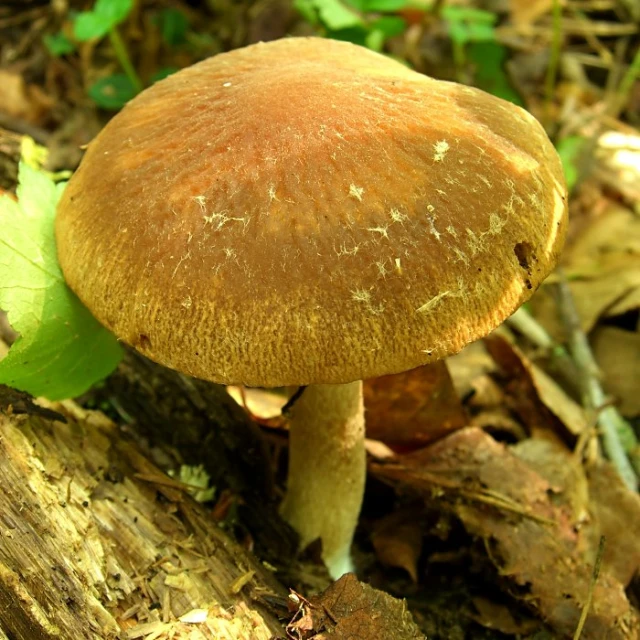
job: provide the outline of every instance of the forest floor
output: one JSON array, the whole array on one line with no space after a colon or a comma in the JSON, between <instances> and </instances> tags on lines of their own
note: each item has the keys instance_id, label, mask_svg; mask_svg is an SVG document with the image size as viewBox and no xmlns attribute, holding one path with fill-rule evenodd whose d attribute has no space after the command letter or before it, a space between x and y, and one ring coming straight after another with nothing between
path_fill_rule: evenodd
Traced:
<instances>
[{"instance_id":1,"label":"forest floor","mask_svg":"<svg viewBox=\"0 0 640 640\"><path fill-rule=\"evenodd\" d=\"M127 54L107 34L81 41L73 30L78 11L90 9L92 2L23 0L0 5L0 189L15 190L21 136L28 136L48 150L46 169L60 175L77 168L85 146L141 85L219 52L288 35L320 34L352 40L392 54L429 76L472 84L524 106L542 122L563 160L571 196L569 234L560 267L524 308L490 336L442 363L365 383L369 479L354 552L360 579L407 602L416 623L429 639L496 638L636 638L640 627L640 501L637 490L640 473L640 121L640 4L635 0L463 0L452 2L365 2L262 0L256 2L139 0L116 27ZM283 487L288 425L280 410L287 398L272 392L231 388L230 393L263 430L274 477ZM219 479L210 512L251 549L258 536L236 507L244 497ZM292 569L278 574L282 582L305 596L324 590L330 582L309 551ZM115 396L98 391L82 401L106 411L117 423L129 420ZM299 630L291 638L313 638L313 629ZM264 536L255 552L270 554Z\"/></svg>"}]
</instances>

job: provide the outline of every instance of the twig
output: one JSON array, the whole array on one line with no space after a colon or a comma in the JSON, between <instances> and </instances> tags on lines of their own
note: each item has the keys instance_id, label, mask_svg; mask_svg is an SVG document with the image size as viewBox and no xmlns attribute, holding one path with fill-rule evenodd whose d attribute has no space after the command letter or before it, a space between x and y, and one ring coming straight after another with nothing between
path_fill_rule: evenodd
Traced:
<instances>
[{"instance_id":1,"label":"twig","mask_svg":"<svg viewBox=\"0 0 640 640\"><path fill-rule=\"evenodd\" d=\"M538 347L547 351L551 351L557 346L544 327L543 328L524 307L521 307L508 318L507 323L517 330L518 332L522 334L532 343Z\"/></svg>"},{"instance_id":2,"label":"twig","mask_svg":"<svg viewBox=\"0 0 640 640\"><path fill-rule=\"evenodd\" d=\"M576 382L577 374L576 367L566 349L551 337L544 327L537 321L525 307L521 307L507 319L507 324L521 334L536 347L543 350L550 358L550 367L562 377L563 383L567 385L573 393L579 392Z\"/></svg>"},{"instance_id":3,"label":"twig","mask_svg":"<svg viewBox=\"0 0 640 640\"><path fill-rule=\"evenodd\" d=\"M559 314L566 331L570 353L577 367L578 381L581 390L584 406L596 414L603 449L625 483L633 492L638 490L638 480L632 464L627 456L627 452L636 449L638 444L634 431L613 406L607 406L607 398L600 383L600 373L585 334L581 329L579 317L569 287L561 271L560 280L554 285L555 297Z\"/></svg>"},{"instance_id":4,"label":"twig","mask_svg":"<svg viewBox=\"0 0 640 640\"><path fill-rule=\"evenodd\" d=\"M588 590L587 599L585 603L575 632L572 640L579 640L582 631L587 618L592 601L596 583L599 576L604 550L605 542L605 537L601 535L600 539L591 579Z\"/></svg>"}]
</instances>

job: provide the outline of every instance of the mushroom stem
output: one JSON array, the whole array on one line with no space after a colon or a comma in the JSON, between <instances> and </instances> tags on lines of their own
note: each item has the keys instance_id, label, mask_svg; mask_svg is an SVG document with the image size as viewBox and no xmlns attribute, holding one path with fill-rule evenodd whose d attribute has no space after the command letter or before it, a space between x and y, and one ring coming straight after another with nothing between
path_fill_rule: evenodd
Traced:
<instances>
[{"instance_id":1,"label":"mushroom stem","mask_svg":"<svg viewBox=\"0 0 640 640\"><path fill-rule=\"evenodd\" d=\"M282 515L299 534L302 549L319 537L322 541L322 557L333 579L353 570L350 549L363 498L366 471L363 389L361 381L338 385L310 385L290 409L290 439L288 489L281 507Z\"/></svg>"}]
</instances>

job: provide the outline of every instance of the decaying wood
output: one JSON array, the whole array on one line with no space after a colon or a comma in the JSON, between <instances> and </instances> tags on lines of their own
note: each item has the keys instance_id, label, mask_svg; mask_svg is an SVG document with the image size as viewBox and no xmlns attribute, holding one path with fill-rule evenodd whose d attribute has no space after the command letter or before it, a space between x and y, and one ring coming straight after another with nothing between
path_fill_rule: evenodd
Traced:
<instances>
[{"instance_id":1,"label":"decaying wood","mask_svg":"<svg viewBox=\"0 0 640 640\"><path fill-rule=\"evenodd\" d=\"M129 352L117 372L84 400L118 412L120 425L96 411L85 411L73 402L35 406L28 396L7 388L0 389L0 640L201 640L278 640L291 637L284 628L291 617L287 611L286 591L262 563L222 531L204 507L191 499L185 487L162 471L183 464L206 464L215 487L226 487L236 494L240 528L249 532L259 556L286 570L292 558L296 537L279 516L268 454L259 430L221 387L182 376ZM384 598L357 605L364 615L378 620L384 613ZM417 637L411 624L394 636L401 640ZM409 622L403 602L396 602Z\"/></svg>"},{"instance_id":2,"label":"decaying wood","mask_svg":"<svg viewBox=\"0 0 640 640\"><path fill-rule=\"evenodd\" d=\"M0 415L0 622L4 635L15 640L88 639L222 638L232 640L265 640L284 635L281 624L268 603L283 602L283 590L262 565L221 531L203 507L191 499L184 487L161 472L116 425L97 412L85 412L72 403L51 407L65 415L67 423L32 415Z\"/></svg>"},{"instance_id":3,"label":"decaying wood","mask_svg":"<svg viewBox=\"0 0 640 640\"><path fill-rule=\"evenodd\" d=\"M100 406L108 406L119 414L119 421L128 422L132 432L145 438L150 444L165 443L173 456L172 464L203 465L211 477L211 484L220 489L228 489L241 499L236 501L239 522L249 533L254 543L257 555L280 567L286 567L293 559L297 544L297 536L278 514L278 498L272 473L272 461L259 428L229 396L223 386L188 377L154 363L129 349L118 370L93 392L93 402Z\"/></svg>"}]
</instances>

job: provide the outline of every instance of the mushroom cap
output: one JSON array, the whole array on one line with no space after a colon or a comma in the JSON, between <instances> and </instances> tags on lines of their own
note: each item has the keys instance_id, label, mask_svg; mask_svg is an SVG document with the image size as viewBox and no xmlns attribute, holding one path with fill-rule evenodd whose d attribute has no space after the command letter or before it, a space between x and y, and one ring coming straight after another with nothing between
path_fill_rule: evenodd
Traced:
<instances>
[{"instance_id":1,"label":"mushroom cap","mask_svg":"<svg viewBox=\"0 0 640 640\"><path fill-rule=\"evenodd\" d=\"M143 91L112 119L90 145L60 202L55 225L59 257L68 284L99 320L119 337L153 360L186 373L216 382L266 386L345 382L402 371L450 355L494 329L531 295L556 262L566 229L566 192L560 160L539 123L523 109L471 87L430 79L382 55L348 43L316 38L290 38L224 53L187 68Z\"/></svg>"}]
</instances>

